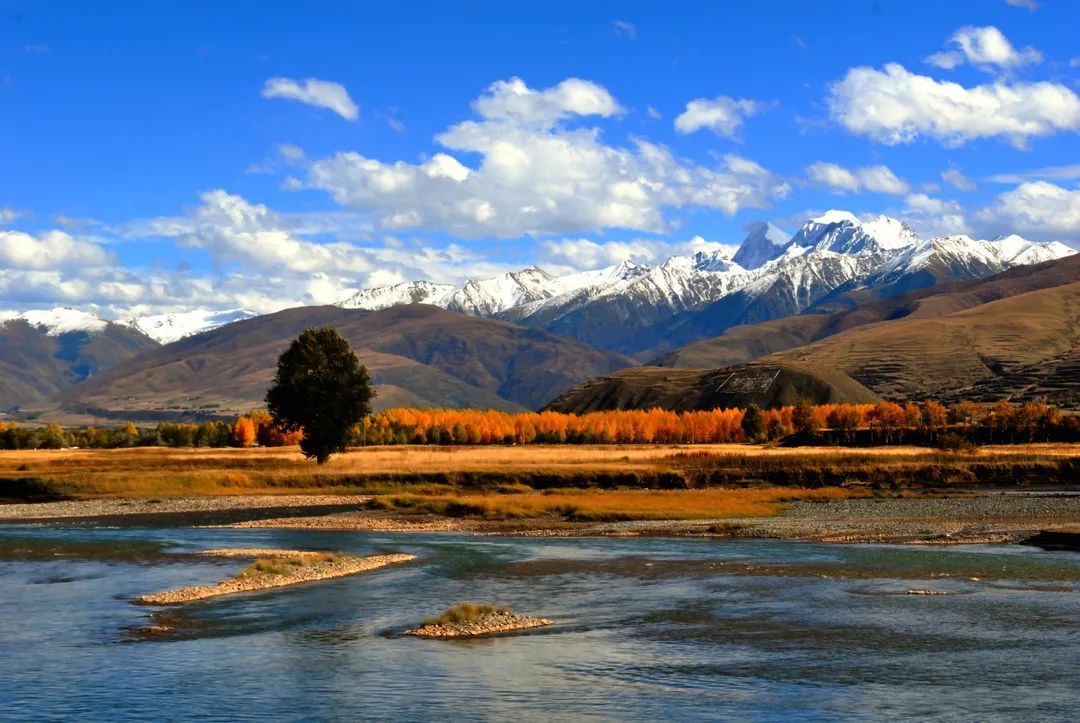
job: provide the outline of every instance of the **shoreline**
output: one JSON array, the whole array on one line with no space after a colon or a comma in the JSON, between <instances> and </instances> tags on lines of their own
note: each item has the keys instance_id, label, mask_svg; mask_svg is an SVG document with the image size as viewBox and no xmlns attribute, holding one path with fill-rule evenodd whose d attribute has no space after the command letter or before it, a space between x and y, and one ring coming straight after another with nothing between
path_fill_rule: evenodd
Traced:
<instances>
[{"instance_id":1,"label":"shoreline","mask_svg":"<svg viewBox=\"0 0 1080 723\"><path fill-rule=\"evenodd\" d=\"M932 497L870 497L823 501L794 501L776 516L675 520L640 520L616 522L572 522L549 518L493 521L480 519L379 512L363 508L370 496L279 496L174 498L169 500L125 499L70 501L0 506L0 524L178 525L249 529L289 529L356 532L451 533L502 536L611 536L678 536L806 540L839 544L878 543L936 545L1017 543L1044 531L1080 535L1080 495L1039 491L1034 494L1003 492Z\"/></svg>"}]
</instances>

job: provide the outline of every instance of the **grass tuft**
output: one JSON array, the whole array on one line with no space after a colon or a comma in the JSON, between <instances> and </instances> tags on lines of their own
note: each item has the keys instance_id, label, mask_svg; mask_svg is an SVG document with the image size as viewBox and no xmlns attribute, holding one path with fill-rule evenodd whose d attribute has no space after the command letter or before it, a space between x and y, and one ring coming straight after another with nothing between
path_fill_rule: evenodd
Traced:
<instances>
[{"instance_id":1,"label":"grass tuft","mask_svg":"<svg viewBox=\"0 0 1080 723\"><path fill-rule=\"evenodd\" d=\"M330 552L321 554L299 557L275 557L258 559L234 577L247 580L265 576L285 576L294 574L301 569L335 561L338 557Z\"/></svg>"},{"instance_id":2,"label":"grass tuft","mask_svg":"<svg viewBox=\"0 0 1080 723\"><path fill-rule=\"evenodd\" d=\"M491 615L511 613L508 608L487 603L464 602L453 606L438 617L422 621L422 625L440 625L463 624L475 622Z\"/></svg>"}]
</instances>

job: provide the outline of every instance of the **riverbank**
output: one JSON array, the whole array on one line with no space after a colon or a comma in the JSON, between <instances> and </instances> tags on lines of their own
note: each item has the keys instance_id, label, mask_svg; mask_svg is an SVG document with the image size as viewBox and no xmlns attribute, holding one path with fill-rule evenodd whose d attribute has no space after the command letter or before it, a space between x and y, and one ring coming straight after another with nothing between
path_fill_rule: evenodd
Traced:
<instances>
[{"instance_id":1,"label":"riverbank","mask_svg":"<svg viewBox=\"0 0 1080 723\"><path fill-rule=\"evenodd\" d=\"M416 555L402 554L389 554L364 557L339 553L330 553L294 550L230 549L211 550L200 553L208 556L261 558L237 575L213 585L192 586L141 596L131 602L138 605L173 605L197 601L220 596L282 587L319 580L348 576L415 559Z\"/></svg>"},{"instance_id":2,"label":"riverbank","mask_svg":"<svg viewBox=\"0 0 1080 723\"><path fill-rule=\"evenodd\" d=\"M405 532L440 531L519 536L687 536L744 538L768 538L843 543L948 544L1009 543L1022 541L1044 530L1080 534L1080 495L994 493L948 497L857 498L840 500L790 502L775 516L721 517L705 519L636 520L592 523L573 523L550 518L501 521L443 518L409 519L362 512L346 512L320 516L270 519L233 524L239 528L261 528Z\"/></svg>"},{"instance_id":3,"label":"riverbank","mask_svg":"<svg viewBox=\"0 0 1080 723\"><path fill-rule=\"evenodd\" d=\"M1080 533L1080 494L986 492L945 496L897 497L863 497L818 501L790 501L778 506L777 515L717 516L706 518L573 522L555 516L505 520L392 513L367 508L371 497L323 497L319 496L178 498L158 503L141 500L91 500L0 507L3 522L132 525L167 523L185 526L199 525L203 519L226 520L212 525L239 528L424 533L435 532L522 536L682 536L795 539L840 543L895 543L920 544L1003 543L1022 541L1041 531ZM283 509L282 502L294 504Z\"/></svg>"}]
</instances>

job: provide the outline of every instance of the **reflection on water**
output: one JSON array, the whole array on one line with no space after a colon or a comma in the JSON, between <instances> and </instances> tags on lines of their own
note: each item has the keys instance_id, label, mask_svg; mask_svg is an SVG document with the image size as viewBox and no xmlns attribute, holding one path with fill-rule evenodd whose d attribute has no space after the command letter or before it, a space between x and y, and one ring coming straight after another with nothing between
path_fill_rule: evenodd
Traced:
<instances>
[{"instance_id":1,"label":"reflection on water","mask_svg":"<svg viewBox=\"0 0 1080 723\"><path fill-rule=\"evenodd\" d=\"M960 719L1068 718L1080 705L1075 672L1080 661L1080 554L1015 547L924 548L688 539L551 539L260 530L109 529L0 527L0 713L4 718L157 719L553 719L880 718L898 715ZM217 581L244 563L186 555L196 549L230 546L327 548L359 553L410 551L422 559L358 576L162 609L133 607L128 600L147 592ZM399 637L401 630L462 600L488 600L554 619L559 624L518 636L468 641L435 641ZM916 588L950 593L937 596L906 595Z\"/></svg>"}]
</instances>

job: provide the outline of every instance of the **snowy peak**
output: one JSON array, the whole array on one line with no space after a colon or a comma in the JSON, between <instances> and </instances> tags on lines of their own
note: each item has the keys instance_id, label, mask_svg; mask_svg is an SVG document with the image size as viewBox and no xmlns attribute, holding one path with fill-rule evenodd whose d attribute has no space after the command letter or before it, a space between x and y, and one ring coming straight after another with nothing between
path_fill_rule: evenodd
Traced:
<instances>
[{"instance_id":1,"label":"snowy peak","mask_svg":"<svg viewBox=\"0 0 1080 723\"><path fill-rule=\"evenodd\" d=\"M962 234L936 237L909 247L882 267L876 274L868 279L870 284L882 281L889 281L925 270L948 270L949 278L959 280L979 278L1002 271L1015 266L1039 263L1072 255L1075 251L1057 242L1040 243L1033 242L1016 235L1000 237L991 241L977 240Z\"/></svg>"},{"instance_id":2,"label":"snowy peak","mask_svg":"<svg viewBox=\"0 0 1080 723\"><path fill-rule=\"evenodd\" d=\"M756 222L747 227L748 233L732 260L741 267L745 269L755 269L780 256L792 236L770 223Z\"/></svg>"},{"instance_id":3,"label":"snowy peak","mask_svg":"<svg viewBox=\"0 0 1080 723\"><path fill-rule=\"evenodd\" d=\"M893 253L917 243L919 238L907 225L896 219L882 215L870 221L863 222L849 212L832 210L819 217L812 219L802 226L789 243L786 252L790 255L823 251L852 255L868 255Z\"/></svg>"},{"instance_id":4,"label":"snowy peak","mask_svg":"<svg viewBox=\"0 0 1080 723\"><path fill-rule=\"evenodd\" d=\"M847 211L839 210L829 210L829 211L818 217L809 220L807 225L812 224L823 226L837 225L847 223L858 227L861 223L855 215Z\"/></svg>"},{"instance_id":5,"label":"snowy peak","mask_svg":"<svg viewBox=\"0 0 1080 723\"><path fill-rule=\"evenodd\" d=\"M720 251L715 251L711 252L696 252L692 258L692 268L698 271L718 273L724 273L734 271L744 271L743 267L735 262L732 258L725 253Z\"/></svg>"},{"instance_id":6,"label":"snowy peak","mask_svg":"<svg viewBox=\"0 0 1080 723\"><path fill-rule=\"evenodd\" d=\"M242 309L219 311L202 309L183 312L177 312L140 316L127 320L126 325L163 344L168 344L189 336L212 330L221 326L257 316L254 312Z\"/></svg>"},{"instance_id":7,"label":"snowy peak","mask_svg":"<svg viewBox=\"0 0 1080 723\"><path fill-rule=\"evenodd\" d=\"M562 292L563 288L557 279L545 271L534 266L515 272L508 272L492 278L469 281L452 295L447 308L467 313L484 316L491 316L521 305L550 298Z\"/></svg>"},{"instance_id":8,"label":"snowy peak","mask_svg":"<svg viewBox=\"0 0 1080 723\"><path fill-rule=\"evenodd\" d=\"M1065 257L1077 253L1075 250L1059 242L1054 241L1042 243L1031 241L1015 234L1010 234L997 237L988 243L993 247L1002 261L1011 265L1025 265L1036 264Z\"/></svg>"},{"instance_id":9,"label":"snowy peak","mask_svg":"<svg viewBox=\"0 0 1080 723\"><path fill-rule=\"evenodd\" d=\"M361 290L352 296L338 303L339 307L351 309L377 310L399 305L414 303L429 304L446 308L457 287L450 284L440 284L427 281L415 281Z\"/></svg>"},{"instance_id":10,"label":"snowy peak","mask_svg":"<svg viewBox=\"0 0 1080 723\"><path fill-rule=\"evenodd\" d=\"M50 310L38 310L19 312L12 311L0 312L0 325L15 320L22 320L33 326L44 330L48 336L58 336L65 333L80 332L91 334L99 333L105 329L109 321L94 314L70 307L57 307Z\"/></svg>"},{"instance_id":11,"label":"snowy peak","mask_svg":"<svg viewBox=\"0 0 1080 723\"><path fill-rule=\"evenodd\" d=\"M919 242L919 237L907 224L897 219L883 215L876 218L862 223L862 231L874 238L879 248L886 251L893 251L909 247Z\"/></svg>"}]
</instances>

